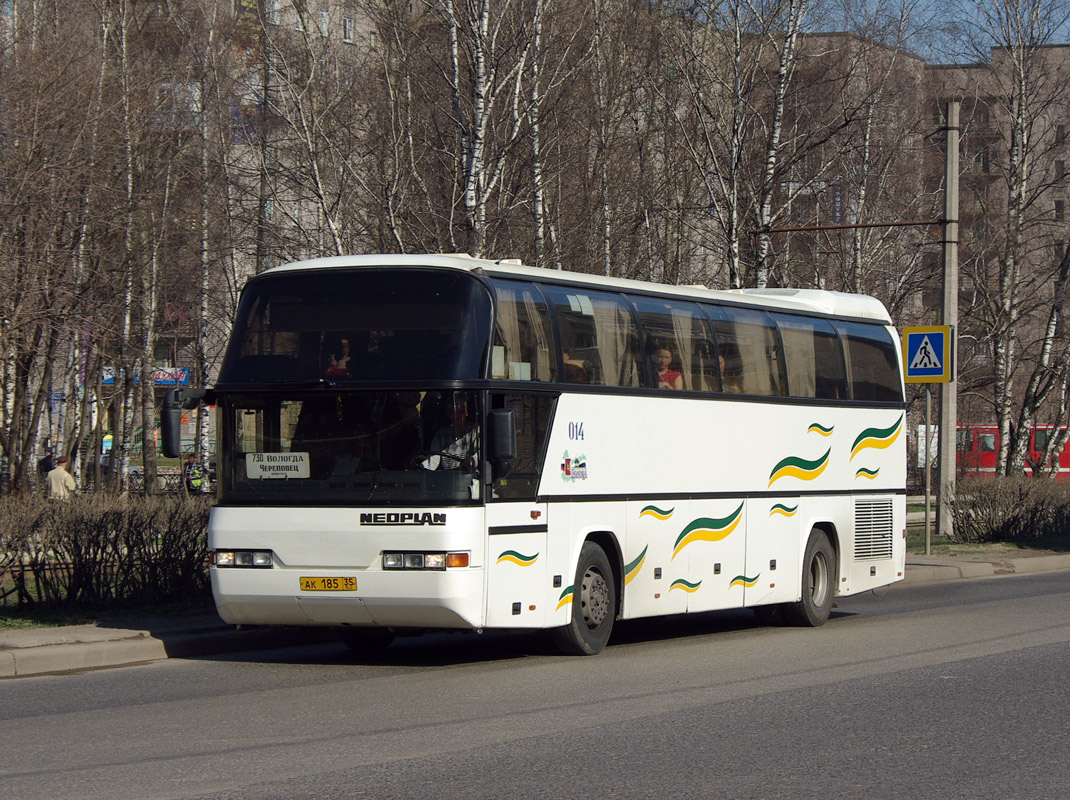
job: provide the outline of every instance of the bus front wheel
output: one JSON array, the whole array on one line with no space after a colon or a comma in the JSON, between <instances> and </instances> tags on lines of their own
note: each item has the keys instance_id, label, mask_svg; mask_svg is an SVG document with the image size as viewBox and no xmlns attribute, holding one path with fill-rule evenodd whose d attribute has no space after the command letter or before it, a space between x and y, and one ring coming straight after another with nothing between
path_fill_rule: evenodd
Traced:
<instances>
[{"instance_id":1,"label":"bus front wheel","mask_svg":"<svg viewBox=\"0 0 1070 800\"><path fill-rule=\"evenodd\" d=\"M826 533L814 528L809 537L802 566L802 591L800 601L784 605L784 613L787 623L805 627L819 627L827 621L832 607L837 577L835 553Z\"/></svg>"},{"instance_id":2,"label":"bus front wheel","mask_svg":"<svg viewBox=\"0 0 1070 800\"><path fill-rule=\"evenodd\" d=\"M610 563L603 549L595 543L587 541L582 547L573 588L570 623L553 631L553 637L556 645L561 652L571 655L595 655L603 650L611 634L616 613L616 587Z\"/></svg>"}]
</instances>

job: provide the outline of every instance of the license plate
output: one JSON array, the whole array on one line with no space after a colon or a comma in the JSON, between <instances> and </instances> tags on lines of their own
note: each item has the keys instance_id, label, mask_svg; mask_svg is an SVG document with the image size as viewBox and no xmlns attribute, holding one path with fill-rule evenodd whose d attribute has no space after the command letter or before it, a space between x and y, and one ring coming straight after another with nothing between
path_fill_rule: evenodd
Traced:
<instances>
[{"instance_id":1,"label":"license plate","mask_svg":"<svg viewBox=\"0 0 1070 800\"><path fill-rule=\"evenodd\" d=\"M355 591L357 588L357 582L355 577L299 577L301 591Z\"/></svg>"}]
</instances>

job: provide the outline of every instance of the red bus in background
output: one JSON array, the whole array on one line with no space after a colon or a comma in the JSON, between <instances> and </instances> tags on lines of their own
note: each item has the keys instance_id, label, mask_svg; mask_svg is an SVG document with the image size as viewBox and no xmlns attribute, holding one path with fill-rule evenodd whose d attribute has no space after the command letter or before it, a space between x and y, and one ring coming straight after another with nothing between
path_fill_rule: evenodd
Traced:
<instances>
[{"instance_id":1,"label":"red bus in background","mask_svg":"<svg viewBox=\"0 0 1070 800\"><path fill-rule=\"evenodd\" d=\"M995 477L1001 432L995 424L960 424L957 433L957 455L958 475L965 477ZM1052 462L1058 465L1057 481L1070 480L1070 451L1066 445L1052 454L1049 462L1044 462L1043 458L1049 439L1062 429L1049 425L1039 425L1031 428L1024 475L1047 475L1047 468Z\"/></svg>"}]
</instances>

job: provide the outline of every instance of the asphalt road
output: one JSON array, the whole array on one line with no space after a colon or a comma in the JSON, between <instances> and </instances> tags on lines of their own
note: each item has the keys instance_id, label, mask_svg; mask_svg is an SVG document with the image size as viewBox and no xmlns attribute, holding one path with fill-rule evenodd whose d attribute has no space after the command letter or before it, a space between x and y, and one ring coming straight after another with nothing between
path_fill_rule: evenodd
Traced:
<instances>
[{"instance_id":1,"label":"asphalt road","mask_svg":"<svg viewBox=\"0 0 1070 800\"><path fill-rule=\"evenodd\" d=\"M745 611L628 624L599 658L555 656L542 636L440 636L401 641L377 664L332 645L195 660L172 659L143 666L0 682L0 785L5 798L41 798L423 798L723 797L732 798L1063 798L1070 783L1070 570L1043 574L891 588L881 599L870 595L842 600L827 626L817 630L759 628Z\"/></svg>"}]
</instances>

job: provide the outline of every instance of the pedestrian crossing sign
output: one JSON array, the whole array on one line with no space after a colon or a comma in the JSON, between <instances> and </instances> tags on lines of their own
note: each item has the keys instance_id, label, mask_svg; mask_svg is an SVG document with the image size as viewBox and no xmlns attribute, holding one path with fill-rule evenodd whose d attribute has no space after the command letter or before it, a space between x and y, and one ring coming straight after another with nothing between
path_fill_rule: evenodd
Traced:
<instances>
[{"instance_id":1,"label":"pedestrian crossing sign","mask_svg":"<svg viewBox=\"0 0 1070 800\"><path fill-rule=\"evenodd\" d=\"M952 326L920 326L902 328L903 355L906 383L938 383L953 381L952 362Z\"/></svg>"}]
</instances>

